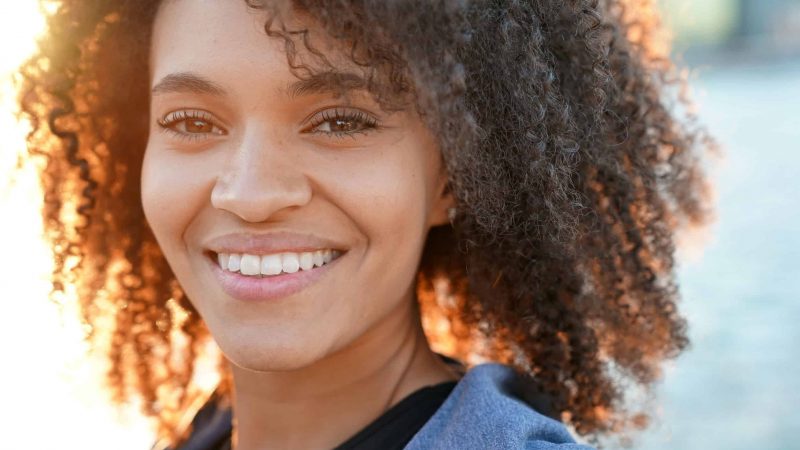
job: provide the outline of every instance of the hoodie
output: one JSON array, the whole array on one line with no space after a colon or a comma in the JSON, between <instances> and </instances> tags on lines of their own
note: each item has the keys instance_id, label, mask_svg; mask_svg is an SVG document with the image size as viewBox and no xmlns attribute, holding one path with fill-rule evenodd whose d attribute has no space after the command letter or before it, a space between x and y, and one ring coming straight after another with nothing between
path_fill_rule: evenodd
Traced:
<instances>
[{"instance_id":1,"label":"hoodie","mask_svg":"<svg viewBox=\"0 0 800 450\"><path fill-rule=\"evenodd\" d=\"M554 418L546 396L537 390L535 383L525 381L511 366L495 363L483 363L470 368L458 382L444 402L404 448L410 450L595 450L590 446L577 444L563 424ZM217 409L213 400L203 408L192 421L195 430L189 440L178 450L230 449L229 439L232 415L230 408ZM446 361L456 361L443 356Z\"/></svg>"},{"instance_id":2,"label":"hoodie","mask_svg":"<svg viewBox=\"0 0 800 450\"><path fill-rule=\"evenodd\" d=\"M405 447L406 450L495 449L554 450L593 450L592 447L576 443L562 423L537 411L537 409L549 413L546 397L535 390L534 385L523 381L510 366L494 363L484 363L473 367L467 371L441 406Z\"/></svg>"}]
</instances>

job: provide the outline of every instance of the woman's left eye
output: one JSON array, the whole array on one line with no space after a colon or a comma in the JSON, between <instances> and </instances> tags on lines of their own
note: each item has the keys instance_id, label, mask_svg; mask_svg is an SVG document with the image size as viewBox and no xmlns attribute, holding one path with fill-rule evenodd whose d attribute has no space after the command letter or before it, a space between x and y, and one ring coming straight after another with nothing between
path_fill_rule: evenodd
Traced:
<instances>
[{"instance_id":1,"label":"woman's left eye","mask_svg":"<svg viewBox=\"0 0 800 450\"><path fill-rule=\"evenodd\" d=\"M209 137L212 135L224 135L228 132L216 124L216 121L208 112L200 110L180 110L168 114L157 122L166 131L172 132L182 137L193 139L201 139Z\"/></svg>"},{"instance_id":2,"label":"woman's left eye","mask_svg":"<svg viewBox=\"0 0 800 450\"><path fill-rule=\"evenodd\" d=\"M314 134L322 134L337 137L353 136L359 133L365 134L368 132L379 128L377 119L359 110L350 110L339 108L324 111L311 119L311 123L308 132Z\"/></svg>"}]
</instances>

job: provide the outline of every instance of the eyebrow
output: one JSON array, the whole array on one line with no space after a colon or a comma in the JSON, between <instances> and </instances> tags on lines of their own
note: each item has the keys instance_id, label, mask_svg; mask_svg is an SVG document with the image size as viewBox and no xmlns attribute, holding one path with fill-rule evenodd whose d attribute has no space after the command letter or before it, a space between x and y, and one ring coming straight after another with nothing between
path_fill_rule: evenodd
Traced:
<instances>
[{"instance_id":1,"label":"eyebrow","mask_svg":"<svg viewBox=\"0 0 800 450\"><path fill-rule=\"evenodd\" d=\"M226 92L221 86L214 82L196 74L189 72L171 73L161 79L152 89L152 94L179 93L184 93L207 94L217 96L225 96Z\"/></svg>"},{"instance_id":2,"label":"eyebrow","mask_svg":"<svg viewBox=\"0 0 800 450\"><path fill-rule=\"evenodd\" d=\"M338 97L350 91L365 90L367 86L367 82L360 76L354 73L334 71L327 71L325 72L315 73L306 78L290 83L286 91L290 98L294 98L305 95L322 94L332 94Z\"/></svg>"},{"instance_id":3,"label":"eyebrow","mask_svg":"<svg viewBox=\"0 0 800 450\"><path fill-rule=\"evenodd\" d=\"M305 95L324 94L332 94L338 97L347 92L359 90L366 90L367 82L359 75L353 73L334 71L315 73L307 77L288 84L284 92L292 99ZM151 90L154 95L170 93L185 93L204 94L216 96L227 96L225 89L218 84L200 75L190 72L171 73L161 79Z\"/></svg>"}]
</instances>

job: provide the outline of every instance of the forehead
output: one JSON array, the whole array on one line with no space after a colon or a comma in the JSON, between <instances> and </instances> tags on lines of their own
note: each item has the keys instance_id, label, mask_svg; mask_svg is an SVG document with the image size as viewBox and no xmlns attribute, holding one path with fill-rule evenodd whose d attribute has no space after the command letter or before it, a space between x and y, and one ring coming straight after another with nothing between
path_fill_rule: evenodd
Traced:
<instances>
[{"instance_id":1,"label":"forehead","mask_svg":"<svg viewBox=\"0 0 800 450\"><path fill-rule=\"evenodd\" d=\"M322 74L299 84L288 66L285 40L281 37L268 36L264 28L270 13L249 7L243 0L172 0L163 3L158 12L154 26L150 58L150 76L152 86L166 80L167 87L204 88L217 90L244 88L251 91L268 86L290 95L297 95L326 89L336 85L346 89L360 89L363 82L362 71L344 57L342 44L332 40L307 16L281 13L289 30L306 29L306 39L312 47L320 52L336 69L319 70L321 60L312 55L305 46L302 38L295 38L295 63L315 68L315 73ZM216 82L203 84L207 80Z\"/></svg>"}]
</instances>

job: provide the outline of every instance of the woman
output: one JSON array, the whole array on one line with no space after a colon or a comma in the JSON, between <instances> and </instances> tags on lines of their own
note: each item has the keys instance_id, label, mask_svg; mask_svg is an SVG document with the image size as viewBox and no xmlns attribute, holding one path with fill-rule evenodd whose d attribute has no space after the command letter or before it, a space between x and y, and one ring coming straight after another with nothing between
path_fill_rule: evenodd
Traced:
<instances>
[{"instance_id":1,"label":"woman","mask_svg":"<svg viewBox=\"0 0 800 450\"><path fill-rule=\"evenodd\" d=\"M108 354L108 383L117 402L140 399L143 413L158 420L159 448L542 448L579 449L566 426L598 445L598 438L644 423L646 415L625 409L622 386L631 381L646 386L657 378L661 360L677 355L688 343L673 272L673 232L707 217L699 158L714 143L668 109L673 68L654 48L656 24L649 4L587 1L313 1L273 2L129 0L114 2L68 0L52 14L40 53L25 65L22 104L36 126L29 139L31 153L44 156L45 219L55 252L54 292L75 287L93 344ZM209 397L197 382L211 336L219 349L219 383Z\"/></svg>"}]
</instances>

